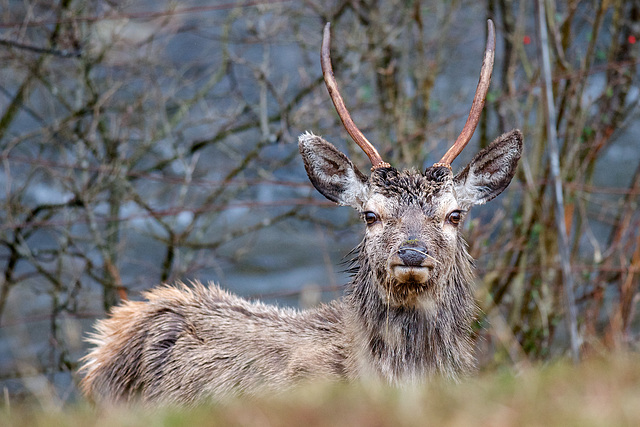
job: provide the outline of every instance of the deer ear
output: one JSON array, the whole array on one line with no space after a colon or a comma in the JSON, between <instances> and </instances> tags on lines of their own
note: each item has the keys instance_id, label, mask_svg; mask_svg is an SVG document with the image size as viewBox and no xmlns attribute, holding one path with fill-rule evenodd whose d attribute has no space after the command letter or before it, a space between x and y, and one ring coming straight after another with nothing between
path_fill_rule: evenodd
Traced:
<instances>
[{"instance_id":1,"label":"deer ear","mask_svg":"<svg viewBox=\"0 0 640 427\"><path fill-rule=\"evenodd\" d=\"M517 129L500 136L476 155L473 159L454 179L454 184L458 202L463 209L467 209L473 205L483 204L499 195L509 184L513 178L522 149L522 133Z\"/></svg>"},{"instance_id":2,"label":"deer ear","mask_svg":"<svg viewBox=\"0 0 640 427\"><path fill-rule=\"evenodd\" d=\"M366 198L368 192L367 179L345 155L324 139L308 132L299 137L299 147L309 179L316 189L328 199L342 205L347 205L356 208L361 208Z\"/></svg>"}]
</instances>

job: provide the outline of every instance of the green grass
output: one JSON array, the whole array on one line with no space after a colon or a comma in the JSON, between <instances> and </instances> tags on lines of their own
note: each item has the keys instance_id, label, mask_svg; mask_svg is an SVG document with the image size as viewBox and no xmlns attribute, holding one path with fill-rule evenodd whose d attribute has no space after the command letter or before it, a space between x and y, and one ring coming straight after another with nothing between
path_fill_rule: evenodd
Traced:
<instances>
[{"instance_id":1,"label":"green grass","mask_svg":"<svg viewBox=\"0 0 640 427\"><path fill-rule=\"evenodd\" d=\"M640 357L636 355L619 355L581 363L576 366L563 362L527 369L516 374L512 372L486 372L458 383L436 380L419 389L401 390L371 385L315 385L277 396L254 399L245 398L189 409L164 408L150 409L121 407L98 410L85 404L70 405L60 412L47 411L35 406L5 407L0 411L0 426L165 426L169 427L206 425L297 426L383 426L390 425L413 426L431 425L476 426L636 426L640 425Z\"/></svg>"}]
</instances>

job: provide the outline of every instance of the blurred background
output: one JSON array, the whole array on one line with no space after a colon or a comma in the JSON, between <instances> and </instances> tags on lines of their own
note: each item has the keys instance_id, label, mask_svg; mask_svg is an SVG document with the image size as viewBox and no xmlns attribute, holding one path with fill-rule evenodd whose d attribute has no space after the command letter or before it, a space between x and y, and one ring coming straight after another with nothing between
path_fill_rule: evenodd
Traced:
<instances>
[{"instance_id":1,"label":"blurred background","mask_svg":"<svg viewBox=\"0 0 640 427\"><path fill-rule=\"evenodd\" d=\"M362 237L364 227L354 211L328 203L308 182L297 148L297 136L307 130L325 136L368 172L367 159L344 132L322 81L319 56L323 23L332 22L332 61L338 83L354 121L393 166L423 168L439 160L461 130L471 105L483 56L487 17L495 20L497 47L493 79L482 119L471 144L454 163L454 170L462 168L475 152L502 133L518 127L525 134L525 152L517 174L508 190L491 204L474 209L463 227L477 265L477 298L483 311L475 328L481 369L515 368L532 362L639 347L638 291L640 268L640 116L639 112L640 0L587 0L385 1L380 0L200 1L1 0L0 9L0 382L5 402L29 399L60 405L78 398L76 371L94 321L123 299L140 299L143 291L159 284L193 280L212 281L237 294L286 306L307 307L339 297L349 280L344 259ZM552 186L556 177L562 183L564 211L558 223ZM556 134L561 168L556 175L547 155ZM568 239L560 239L559 223L567 227ZM542 68L542 57L550 59L549 70ZM545 99L546 82L554 99Z\"/></svg>"}]
</instances>

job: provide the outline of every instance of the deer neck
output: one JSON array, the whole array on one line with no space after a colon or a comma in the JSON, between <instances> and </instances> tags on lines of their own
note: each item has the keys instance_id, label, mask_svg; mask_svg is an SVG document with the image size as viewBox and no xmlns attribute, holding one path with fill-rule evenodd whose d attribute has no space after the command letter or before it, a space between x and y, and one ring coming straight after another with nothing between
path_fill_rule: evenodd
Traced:
<instances>
[{"instance_id":1,"label":"deer neck","mask_svg":"<svg viewBox=\"0 0 640 427\"><path fill-rule=\"evenodd\" d=\"M379 290L384 288L377 278L385 275L375 273L366 263L366 259L360 259L360 267L353 280L346 295L346 326L354 347L352 364L360 376L381 378L393 383L420 382L435 373L454 378L460 374L474 370L474 365L470 327L477 310L472 289L472 260L464 250L448 275L437 282L436 287L408 304L395 306L388 303L389 299Z\"/></svg>"}]
</instances>

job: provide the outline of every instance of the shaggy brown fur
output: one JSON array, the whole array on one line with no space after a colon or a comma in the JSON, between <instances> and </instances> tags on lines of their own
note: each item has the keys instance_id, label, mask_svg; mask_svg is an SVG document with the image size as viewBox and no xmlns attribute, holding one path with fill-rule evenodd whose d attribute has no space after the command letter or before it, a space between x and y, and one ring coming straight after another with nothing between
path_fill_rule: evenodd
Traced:
<instances>
[{"instance_id":1,"label":"shaggy brown fur","mask_svg":"<svg viewBox=\"0 0 640 427\"><path fill-rule=\"evenodd\" d=\"M197 282L189 286L161 287L146 293L146 302L127 302L115 309L110 318L98 323L96 333L91 340L97 347L86 358L85 369L88 373L82 384L84 391L100 402L132 401L137 400L187 404L209 397L217 398L238 393L255 393L268 389L281 389L304 377L337 378L344 375L343 324L340 308L334 304L303 312L250 302L228 293L213 285L206 287Z\"/></svg>"},{"instance_id":2,"label":"shaggy brown fur","mask_svg":"<svg viewBox=\"0 0 640 427\"><path fill-rule=\"evenodd\" d=\"M236 297L211 284L207 287L199 284L160 287L147 293L145 302L127 302L113 310L109 319L99 321L91 341L96 347L84 358L82 389L100 403L141 400L146 402L192 404L206 398L217 399L240 393L250 394L281 390L314 378L352 380L372 377L393 384L418 383L437 373L451 378L475 368L469 329L476 311L472 289L472 263L458 225L471 205L486 203L505 189L513 177L522 146L522 134L512 130L481 151L461 173L454 177L447 167L429 168L424 172L377 168L368 179L342 153L320 137L304 133L298 143L311 182L326 198L361 211L367 225L355 265L356 272L343 300L304 311L274 307Z\"/></svg>"}]
</instances>

